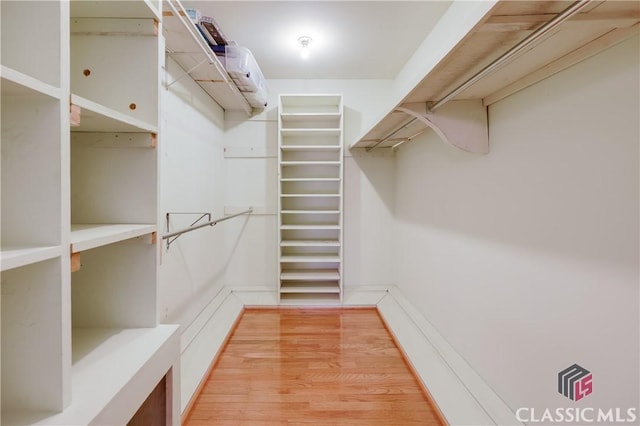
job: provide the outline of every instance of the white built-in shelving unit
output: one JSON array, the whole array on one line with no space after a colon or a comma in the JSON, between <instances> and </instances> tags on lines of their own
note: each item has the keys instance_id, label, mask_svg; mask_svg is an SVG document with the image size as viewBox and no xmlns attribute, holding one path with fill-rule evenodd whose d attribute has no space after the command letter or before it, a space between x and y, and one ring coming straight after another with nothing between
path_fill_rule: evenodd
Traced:
<instances>
[{"instance_id":1,"label":"white built-in shelving unit","mask_svg":"<svg viewBox=\"0 0 640 426\"><path fill-rule=\"evenodd\" d=\"M278 155L279 165L278 206L279 210L278 231L279 299L281 304L336 304L342 302L343 214L343 109L341 95L285 94L279 96L279 144Z\"/></svg>"},{"instance_id":2,"label":"white built-in shelving unit","mask_svg":"<svg viewBox=\"0 0 640 426\"><path fill-rule=\"evenodd\" d=\"M176 326L158 324L156 295L159 251L157 219L160 64L165 49L160 36L162 17L159 1L134 0L125 2L97 1L0 1L2 50L1 113L2 142L1 243L1 392L2 424L125 424L179 357L179 339Z\"/></svg>"},{"instance_id":3,"label":"white built-in shelving unit","mask_svg":"<svg viewBox=\"0 0 640 426\"><path fill-rule=\"evenodd\" d=\"M160 92L170 84L162 80L165 50L185 68L195 61L202 65L188 74L224 108L252 113L249 105L185 14L178 0L18 1L0 1L1 28L1 244L0 251L1 291L1 424L126 424L163 377L174 372L172 368L179 360L179 337L176 326L158 324L157 289L160 247L158 202L160 123ZM178 376L167 384L169 422L179 423Z\"/></svg>"}]
</instances>

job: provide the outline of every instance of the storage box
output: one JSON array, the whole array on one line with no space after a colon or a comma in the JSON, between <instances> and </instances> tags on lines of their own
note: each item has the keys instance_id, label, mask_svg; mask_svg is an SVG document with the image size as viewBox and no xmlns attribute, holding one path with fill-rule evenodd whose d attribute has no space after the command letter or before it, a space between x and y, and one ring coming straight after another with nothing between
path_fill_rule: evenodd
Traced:
<instances>
[{"instance_id":1,"label":"storage box","mask_svg":"<svg viewBox=\"0 0 640 426\"><path fill-rule=\"evenodd\" d=\"M243 95L248 102L251 106L258 109L262 109L266 108L268 99L268 94L264 80L259 87L257 91L247 92L242 92Z\"/></svg>"},{"instance_id":2,"label":"storage box","mask_svg":"<svg viewBox=\"0 0 640 426\"><path fill-rule=\"evenodd\" d=\"M260 69L251 52L246 47L228 45L225 49L225 54L223 62L225 68L236 84L241 91L251 92L255 92L259 90L260 86L264 84L264 78Z\"/></svg>"}]
</instances>

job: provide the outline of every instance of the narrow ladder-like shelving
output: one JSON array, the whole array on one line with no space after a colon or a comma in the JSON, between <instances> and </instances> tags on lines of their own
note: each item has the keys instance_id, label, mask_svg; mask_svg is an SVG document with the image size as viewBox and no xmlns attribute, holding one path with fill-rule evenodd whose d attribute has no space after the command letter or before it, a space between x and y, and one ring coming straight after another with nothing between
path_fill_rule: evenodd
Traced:
<instances>
[{"instance_id":1,"label":"narrow ladder-like shelving","mask_svg":"<svg viewBox=\"0 0 640 426\"><path fill-rule=\"evenodd\" d=\"M342 303L342 287L343 191L343 114L342 97L338 95L315 95L293 94L280 96L279 107L279 177L278 196L279 218L278 222L279 244L278 250L279 278L279 299L282 304L321 305Z\"/></svg>"}]
</instances>

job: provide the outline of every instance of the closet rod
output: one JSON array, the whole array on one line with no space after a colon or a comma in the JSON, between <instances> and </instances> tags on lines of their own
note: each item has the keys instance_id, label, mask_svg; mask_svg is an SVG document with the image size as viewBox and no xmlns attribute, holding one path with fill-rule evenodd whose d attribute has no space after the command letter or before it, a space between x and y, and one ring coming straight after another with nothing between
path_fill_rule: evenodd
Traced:
<instances>
[{"instance_id":1,"label":"closet rod","mask_svg":"<svg viewBox=\"0 0 640 426\"><path fill-rule=\"evenodd\" d=\"M579 0L574 3L543 25L537 29L531 34L488 65L449 93L436 102L427 105L427 111L431 112L440 107L484 77L498 69L507 62L512 59L549 32L553 30L565 21L588 5L593 0Z\"/></svg>"},{"instance_id":2,"label":"closet rod","mask_svg":"<svg viewBox=\"0 0 640 426\"><path fill-rule=\"evenodd\" d=\"M398 133L412 125L417 119L416 116L409 121L383 138L371 146L366 148L366 152L368 152L376 148L381 144L390 139Z\"/></svg>"},{"instance_id":3,"label":"closet rod","mask_svg":"<svg viewBox=\"0 0 640 426\"><path fill-rule=\"evenodd\" d=\"M527 37L521 41L470 78L436 102L427 103L427 112L430 113L440 107L487 75L495 71L543 36L555 28L588 5L593 0L578 0L559 14L540 27ZM377 142L373 145L366 148L367 152L374 149L416 121L416 116L414 118Z\"/></svg>"},{"instance_id":4,"label":"closet rod","mask_svg":"<svg viewBox=\"0 0 640 426\"><path fill-rule=\"evenodd\" d=\"M208 226L213 226L220 222L242 215L249 214L253 212L253 207L246 210L235 214L215 219L201 224L189 227L176 231L162 235L163 240L189 232Z\"/></svg>"}]
</instances>

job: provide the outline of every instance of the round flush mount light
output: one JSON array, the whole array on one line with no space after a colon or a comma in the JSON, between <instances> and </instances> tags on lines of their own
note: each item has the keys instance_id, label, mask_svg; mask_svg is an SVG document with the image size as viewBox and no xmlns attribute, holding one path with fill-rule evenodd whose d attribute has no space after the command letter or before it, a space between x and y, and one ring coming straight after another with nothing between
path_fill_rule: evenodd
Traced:
<instances>
[{"instance_id":1,"label":"round flush mount light","mask_svg":"<svg viewBox=\"0 0 640 426\"><path fill-rule=\"evenodd\" d=\"M311 41L312 43L312 38L308 36L302 36L298 38L298 41L301 46L301 59L305 59L309 58L310 54L310 50L309 48Z\"/></svg>"}]
</instances>

